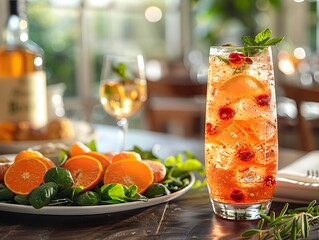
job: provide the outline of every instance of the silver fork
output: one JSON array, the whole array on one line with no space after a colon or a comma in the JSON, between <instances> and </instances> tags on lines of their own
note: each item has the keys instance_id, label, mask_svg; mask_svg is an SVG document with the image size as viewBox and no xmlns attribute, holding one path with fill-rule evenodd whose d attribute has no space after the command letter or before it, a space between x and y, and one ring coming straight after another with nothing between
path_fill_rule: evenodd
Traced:
<instances>
[{"instance_id":1,"label":"silver fork","mask_svg":"<svg viewBox=\"0 0 319 240\"><path fill-rule=\"evenodd\" d=\"M307 176L311 178L315 179L319 178L319 170L309 169L307 171Z\"/></svg>"}]
</instances>

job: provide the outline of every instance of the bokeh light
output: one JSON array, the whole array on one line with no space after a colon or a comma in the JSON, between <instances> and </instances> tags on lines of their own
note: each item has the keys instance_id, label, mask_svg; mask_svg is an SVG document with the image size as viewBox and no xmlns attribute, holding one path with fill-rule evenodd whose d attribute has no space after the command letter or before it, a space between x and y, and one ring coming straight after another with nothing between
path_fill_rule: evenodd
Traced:
<instances>
[{"instance_id":1,"label":"bokeh light","mask_svg":"<svg viewBox=\"0 0 319 240\"><path fill-rule=\"evenodd\" d=\"M155 6L152 6L148 7L145 11L145 17L147 21L152 22L156 22L160 21L162 17L162 13L161 9Z\"/></svg>"}]
</instances>

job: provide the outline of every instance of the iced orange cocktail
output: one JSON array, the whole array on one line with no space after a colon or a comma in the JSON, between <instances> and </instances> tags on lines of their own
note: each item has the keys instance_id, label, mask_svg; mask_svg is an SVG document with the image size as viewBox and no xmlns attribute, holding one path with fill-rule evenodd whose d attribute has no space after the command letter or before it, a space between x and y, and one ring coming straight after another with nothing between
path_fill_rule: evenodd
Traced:
<instances>
[{"instance_id":1,"label":"iced orange cocktail","mask_svg":"<svg viewBox=\"0 0 319 240\"><path fill-rule=\"evenodd\" d=\"M260 213L267 213L269 209L276 182L278 152L274 76L271 48L262 46L254 47L229 47L211 47L209 60L205 138L205 158L207 182L213 209L216 214L228 219L255 219L260 218Z\"/></svg>"}]
</instances>

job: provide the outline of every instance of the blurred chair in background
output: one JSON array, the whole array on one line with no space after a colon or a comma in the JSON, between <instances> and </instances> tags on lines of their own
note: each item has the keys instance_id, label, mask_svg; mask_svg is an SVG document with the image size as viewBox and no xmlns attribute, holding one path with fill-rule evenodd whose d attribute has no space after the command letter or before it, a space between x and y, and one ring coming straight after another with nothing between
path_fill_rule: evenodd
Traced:
<instances>
[{"instance_id":1,"label":"blurred chair in background","mask_svg":"<svg viewBox=\"0 0 319 240\"><path fill-rule=\"evenodd\" d=\"M295 84L281 83L281 86L284 92L286 97L292 99L296 105L297 113L295 125L298 136L299 143L302 150L307 151L311 151L315 149L318 149L317 146L315 130L319 127L319 111L316 115L318 116L307 116L304 110L307 104L315 103L319 103L319 88L314 87L312 88L308 88Z\"/></svg>"},{"instance_id":2,"label":"blurred chair in background","mask_svg":"<svg viewBox=\"0 0 319 240\"><path fill-rule=\"evenodd\" d=\"M148 81L148 99L144 110L149 130L161 132L165 132L183 136L198 138L204 136L205 109L206 91L206 84L201 84L192 82L189 76L189 72L185 68L175 66L174 68L169 70L167 74L158 81Z\"/></svg>"}]
</instances>

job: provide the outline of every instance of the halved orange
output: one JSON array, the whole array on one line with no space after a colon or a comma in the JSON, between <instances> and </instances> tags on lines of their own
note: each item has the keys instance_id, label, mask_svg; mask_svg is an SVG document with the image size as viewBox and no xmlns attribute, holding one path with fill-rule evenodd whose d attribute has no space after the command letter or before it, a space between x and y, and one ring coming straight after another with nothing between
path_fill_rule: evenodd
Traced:
<instances>
[{"instance_id":1,"label":"halved orange","mask_svg":"<svg viewBox=\"0 0 319 240\"><path fill-rule=\"evenodd\" d=\"M136 160L141 161L141 156L137 152L129 151L125 151L118 153L113 156L111 160L112 164L113 163L124 160Z\"/></svg>"},{"instance_id":2,"label":"halved orange","mask_svg":"<svg viewBox=\"0 0 319 240\"><path fill-rule=\"evenodd\" d=\"M24 158L32 158L43 157L43 154L41 152L34 150L30 149L26 149L21 151L16 155L14 160L16 161L17 160Z\"/></svg>"},{"instance_id":3,"label":"halved orange","mask_svg":"<svg viewBox=\"0 0 319 240\"><path fill-rule=\"evenodd\" d=\"M40 161L46 165L47 169L52 169L50 168L56 167L56 165L53 161L48 158L44 157L28 157L20 158L21 157L17 158L16 157L15 162L19 161L23 159L36 159Z\"/></svg>"},{"instance_id":4,"label":"halved orange","mask_svg":"<svg viewBox=\"0 0 319 240\"><path fill-rule=\"evenodd\" d=\"M32 190L42 184L44 180L44 176L47 170L48 170L45 164L41 161L35 158L23 158L13 163L7 170L4 177L4 181L6 186L13 192L17 194L25 195L29 194Z\"/></svg>"},{"instance_id":5,"label":"halved orange","mask_svg":"<svg viewBox=\"0 0 319 240\"><path fill-rule=\"evenodd\" d=\"M153 183L159 183L163 181L166 175L166 168L164 164L160 162L151 160L144 160L142 161L146 163L151 167L154 177Z\"/></svg>"},{"instance_id":6,"label":"halved orange","mask_svg":"<svg viewBox=\"0 0 319 240\"><path fill-rule=\"evenodd\" d=\"M69 158L62 167L68 169L70 172L73 178L74 182L73 187L82 186L83 186L83 191L87 191L90 190L96 186L99 182L101 180L103 171L101 163L95 158L85 155L80 155Z\"/></svg>"},{"instance_id":7,"label":"halved orange","mask_svg":"<svg viewBox=\"0 0 319 240\"><path fill-rule=\"evenodd\" d=\"M111 163L111 160L113 157L114 156L119 153L114 151L108 151L110 152L105 152L104 155L106 155L109 159Z\"/></svg>"},{"instance_id":8,"label":"halved orange","mask_svg":"<svg viewBox=\"0 0 319 240\"><path fill-rule=\"evenodd\" d=\"M254 77L250 75L244 74L238 74L233 76L228 79L221 85L220 89L228 93L228 94L243 95L253 92L259 89L265 89L266 85L259 80Z\"/></svg>"},{"instance_id":9,"label":"halved orange","mask_svg":"<svg viewBox=\"0 0 319 240\"><path fill-rule=\"evenodd\" d=\"M103 180L103 184L117 183L122 184L128 187L134 184L138 187L138 193L144 193L151 184L153 183L154 177L151 167L146 163L142 161L138 161L133 159L126 159L128 160L123 160L113 163L106 169Z\"/></svg>"},{"instance_id":10,"label":"halved orange","mask_svg":"<svg viewBox=\"0 0 319 240\"><path fill-rule=\"evenodd\" d=\"M109 158L109 157L104 154L94 151L90 151L92 152L88 152L83 155L87 155L97 159L101 164L103 169L104 169L109 166L111 162Z\"/></svg>"},{"instance_id":11,"label":"halved orange","mask_svg":"<svg viewBox=\"0 0 319 240\"><path fill-rule=\"evenodd\" d=\"M90 152L91 150L90 148L81 142L74 142L69 148L69 152L71 157L84 154Z\"/></svg>"}]
</instances>

